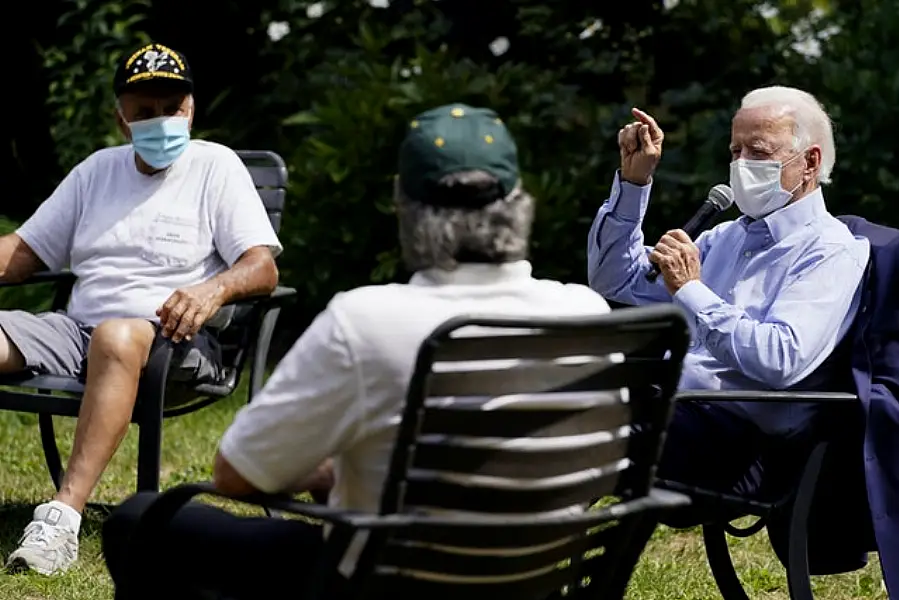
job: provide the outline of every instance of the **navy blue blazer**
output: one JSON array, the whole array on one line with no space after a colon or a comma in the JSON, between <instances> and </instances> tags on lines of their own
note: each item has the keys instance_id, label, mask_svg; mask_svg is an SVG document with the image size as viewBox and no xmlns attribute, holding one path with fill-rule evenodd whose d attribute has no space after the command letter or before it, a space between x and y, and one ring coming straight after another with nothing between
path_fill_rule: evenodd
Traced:
<instances>
[{"instance_id":1,"label":"navy blue blazer","mask_svg":"<svg viewBox=\"0 0 899 600\"><path fill-rule=\"evenodd\" d=\"M899 230L873 224L859 217L840 217L853 233L868 238L871 243L871 256L864 286L862 300L854 329L851 357L853 379L863 408L864 432L863 452L865 485L873 530L890 598L899 598Z\"/></svg>"}]
</instances>

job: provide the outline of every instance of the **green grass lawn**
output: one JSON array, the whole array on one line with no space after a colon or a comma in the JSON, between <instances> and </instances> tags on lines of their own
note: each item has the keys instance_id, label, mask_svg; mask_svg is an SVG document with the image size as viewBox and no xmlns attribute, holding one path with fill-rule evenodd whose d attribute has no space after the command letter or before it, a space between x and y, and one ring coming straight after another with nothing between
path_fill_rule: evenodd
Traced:
<instances>
[{"instance_id":1,"label":"green grass lawn","mask_svg":"<svg viewBox=\"0 0 899 600\"><path fill-rule=\"evenodd\" d=\"M43 462L35 416L0 412L0 438L4 449L0 456L0 550L4 558L11 552L35 505L49 497L53 490ZM701 537L695 532L677 532L660 527L645 554L632 580L628 598L632 600L700 600L720 598L704 558ZM0 575L0 600L104 600L112 598L112 588L100 553L99 532L102 514L88 510L82 527L81 558L76 567L62 577L49 578L34 574ZM168 421L164 433L163 486L209 478L211 461L218 439L232 419L241 401L235 398L193 414ZM751 540L737 540L733 544L739 570L753 598L771 600L788 598L784 573L762 533ZM877 565L870 565L864 571L838 576L818 578L814 582L818 600L849 600L855 598L887 598L881 587L881 577ZM113 502L125 498L134 487L137 432L132 430L105 476L95 498L99 502ZM64 451L68 452L74 420L57 419Z\"/></svg>"}]
</instances>

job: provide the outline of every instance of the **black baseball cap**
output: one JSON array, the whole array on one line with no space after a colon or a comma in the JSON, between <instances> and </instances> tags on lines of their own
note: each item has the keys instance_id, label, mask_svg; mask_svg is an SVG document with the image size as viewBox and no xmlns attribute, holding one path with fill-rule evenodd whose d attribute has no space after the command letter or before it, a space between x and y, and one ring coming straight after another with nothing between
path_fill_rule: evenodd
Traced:
<instances>
[{"instance_id":1,"label":"black baseball cap","mask_svg":"<svg viewBox=\"0 0 899 600\"><path fill-rule=\"evenodd\" d=\"M192 73L186 58L183 54L159 43L148 43L126 55L117 67L113 84L116 97L127 91L149 82L164 82L189 93L193 93L193 80Z\"/></svg>"}]
</instances>

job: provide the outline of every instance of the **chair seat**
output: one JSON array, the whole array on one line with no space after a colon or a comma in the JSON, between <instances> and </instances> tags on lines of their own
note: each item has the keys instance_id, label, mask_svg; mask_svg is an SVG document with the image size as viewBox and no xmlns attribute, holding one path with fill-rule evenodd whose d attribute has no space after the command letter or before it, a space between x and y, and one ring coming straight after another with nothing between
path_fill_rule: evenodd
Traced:
<instances>
[{"instance_id":1,"label":"chair seat","mask_svg":"<svg viewBox=\"0 0 899 600\"><path fill-rule=\"evenodd\" d=\"M0 385L47 392L59 392L76 395L84 394L85 384L81 379L73 377L50 375L36 375L29 373L0 376ZM197 384L192 388L197 395L224 397L232 393L236 386L237 377L234 369L224 369L222 381ZM186 383L185 388L191 389L190 383Z\"/></svg>"},{"instance_id":2,"label":"chair seat","mask_svg":"<svg viewBox=\"0 0 899 600\"><path fill-rule=\"evenodd\" d=\"M10 386L38 390L43 390L76 394L82 394L84 391L84 382L77 378L73 377L50 375L35 375L27 373L23 374L11 375L0 377L0 385Z\"/></svg>"}]
</instances>

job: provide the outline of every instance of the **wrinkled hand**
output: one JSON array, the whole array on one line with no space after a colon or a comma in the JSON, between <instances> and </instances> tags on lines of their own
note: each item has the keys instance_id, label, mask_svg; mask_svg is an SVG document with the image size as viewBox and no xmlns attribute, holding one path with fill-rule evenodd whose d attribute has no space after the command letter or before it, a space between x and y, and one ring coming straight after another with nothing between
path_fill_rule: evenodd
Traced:
<instances>
[{"instance_id":1,"label":"wrinkled hand","mask_svg":"<svg viewBox=\"0 0 899 600\"><path fill-rule=\"evenodd\" d=\"M698 249L684 231L678 229L670 231L663 235L650 255L649 260L659 266L666 288L673 295L689 281L700 280L701 270L700 258Z\"/></svg>"},{"instance_id":2,"label":"wrinkled hand","mask_svg":"<svg viewBox=\"0 0 899 600\"><path fill-rule=\"evenodd\" d=\"M653 118L648 114L634 107L631 112L637 120L619 130L618 138L621 160L620 174L622 179L636 185L647 185L661 157L664 133Z\"/></svg>"},{"instance_id":3,"label":"wrinkled hand","mask_svg":"<svg viewBox=\"0 0 899 600\"><path fill-rule=\"evenodd\" d=\"M160 320L161 331L164 337L169 337L175 342L191 339L208 319L212 317L222 306L221 294L217 286L208 284L201 284L176 290L156 312Z\"/></svg>"}]
</instances>

